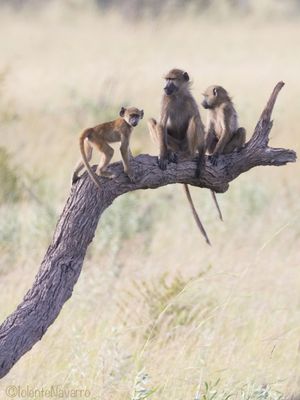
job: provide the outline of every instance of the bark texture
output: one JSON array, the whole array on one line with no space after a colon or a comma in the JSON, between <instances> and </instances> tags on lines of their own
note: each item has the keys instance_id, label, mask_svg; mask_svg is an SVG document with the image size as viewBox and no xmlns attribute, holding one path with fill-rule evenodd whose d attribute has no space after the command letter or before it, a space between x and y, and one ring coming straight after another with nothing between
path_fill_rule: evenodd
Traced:
<instances>
[{"instance_id":1,"label":"bark texture","mask_svg":"<svg viewBox=\"0 0 300 400\"><path fill-rule=\"evenodd\" d=\"M195 178L196 160L183 161L176 164L169 164L166 171L160 170L157 163L157 158L149 155L140 155L131 161L137 179L135 183L131 183L123 172L123 168L120 162L111 165L111 169L117 176L115 180L100 179L101 189L97 188L86 173L71 189L70 195L57 224L52 243L49 247L31 288L25 296L22 302L12 314L7 317L0 327L0 378L6 375L12 367L37 341L41 339L48 328L55 320L66 301L71 297L74 286L80 274L87 248L94 236L99 219L103 211L119 196L128 192L140 189L154 189L161 186L178 183L184 183L203 188L211 189L216 192L224 192L228 189L230 181L253 167L262 165L279 166L296 161L296 153L292 150L268 147L269 135L272 126L271 115L277 96L284 83L280 81L274 89L268 102L258 122L252 137L243 149L237 152L219 157L217 166L212 165L206 156L204 167L199 178Z\"/></svg>"}]
</instances>

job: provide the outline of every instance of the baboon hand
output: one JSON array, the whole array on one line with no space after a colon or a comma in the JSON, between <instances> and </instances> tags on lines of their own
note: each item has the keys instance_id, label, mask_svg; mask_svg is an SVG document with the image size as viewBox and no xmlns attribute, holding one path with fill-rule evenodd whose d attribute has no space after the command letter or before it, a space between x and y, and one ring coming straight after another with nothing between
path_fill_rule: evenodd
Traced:
<instances>
[{"instance_id":1,"label":"baboon hand","mask_svg":"<svg viewBox=\"0 0 300 400\"><path fill-rule=\"evenodd\" d=\"M217 166L218 162L218 154L214 154L214 155L209 156L209 159L211 163L213 166Z\"/></svg>"},{"instance_id":2,"label":"baboon hand","mask_svg":"<svg viewBox=\"0 0 300 400\"><path fill-rule=\"evenodd\" d=\"M168 161L169 162L173 163L177 163L177 157L176 153L170 150L169 150L167 155Z\"/></svg>"}]
</instances>

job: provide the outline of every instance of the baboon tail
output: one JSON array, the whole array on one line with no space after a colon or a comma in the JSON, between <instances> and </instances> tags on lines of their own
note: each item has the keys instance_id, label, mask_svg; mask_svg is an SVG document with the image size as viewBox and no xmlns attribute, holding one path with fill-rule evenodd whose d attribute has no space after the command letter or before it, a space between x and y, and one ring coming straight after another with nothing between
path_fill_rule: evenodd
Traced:
<instances>
[{"instance_id":1,"label":"baboon tail","mask_svg":"<svg viewBox=\"0 0 300 400\"><path fill-rule=\"evenodd\" d=\"M88 138L89 132L88 130L87 130L83 132L80 137L80 150L82 157L83 161L88 172L91 178L98 187L101 188L100 184L95 173L92 169L89 163L85 152L84 143L85 139Z\"/></svg>"},{"instance_id":2,"label":"baboon tail","mask_svg":"<svg viewBox=\"0 0 300 400\"><path fill-rule=\"evenodd\" d=\"M192 198L190 193L189 188L187 184L183 184L186 196L191 208L195 221L200 231L204 237L208 245L212 245L210 241L203 225L194 206Z\"/></svg>"},{"instance_id":3,"label":"baboon tail","mask_svg":"<svg viewBox=\"0 0 300 400\"><path fill-rule=\"evenodd\" d=\"M196 167L196 171L195 175L198 180L200 176L201 168L202 160L200 155L197 155Z\"/></svg>"},{"instance_id":4,"label":"baboon tail","mask_svg":"<svg viewBox=\"0 0 300 400\"><path fill-rule=\"evenodd\" d=\"M221 210L219 206L217 198L215 192L212 190L210 190L213 200L217 209L220 220L223 221L223 218Z\"/></svg>"},{"instance_id":5,"label":"baboon tail","mask_svg":"<svg viewBox=\"0 0 300 400\"><path fill-rule=\"evenodd\" d=\"M195 176L198 180L200 178L201 170L201 168L204 168L205 160L205 147L203 143L198 149L197 159L196 164L196 169Z\"/></svg>"}]
</instances>

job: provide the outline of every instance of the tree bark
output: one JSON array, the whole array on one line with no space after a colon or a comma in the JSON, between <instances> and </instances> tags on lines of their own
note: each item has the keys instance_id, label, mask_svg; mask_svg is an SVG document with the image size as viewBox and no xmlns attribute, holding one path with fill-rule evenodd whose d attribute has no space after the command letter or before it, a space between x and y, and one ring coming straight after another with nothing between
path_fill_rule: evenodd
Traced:
<instances>
[{"instance_id":1,"label":"tree bark","mask_svg":"<svg viewBox=\"0 0 300 400\"><path fill-rule=\"evenodd\" d=\"M157 157L146 155L141 155L131 160L132 167L137 178L135 183L130 182L123 172L123 168L121 162L110 165L110 169L117 175L116 179L110 180L100 177L101 189L97 188L86 173L71 189L70 195L57 224L52 243L48 249L32 287L25 296L22 302L12 314L7 317L0 327L0 378L6 375L15 363L41 339L48 328L55 320L66 301L71 297L74 286L79 276L88 245L92 242L101 213L119 196L128 192L140 189L154 189L161 186L178 183L184 183L198 187L211 189L216 192L225 192L228 188L230 182L242 173L256 166L265 165L279 166L296 161L296 153L292 150L268 147L269 135L272 126L271 115L277 96L284 83L280 81L274 89L268 102L258 122L253 135L249 142L240 151L225 155L219 155L217 166L213 166L207 156L199 178L195 178L196 160L182 161L176 164L169 164L167 170L163 171L158 168Z\"/></svg>"}]
</instances>

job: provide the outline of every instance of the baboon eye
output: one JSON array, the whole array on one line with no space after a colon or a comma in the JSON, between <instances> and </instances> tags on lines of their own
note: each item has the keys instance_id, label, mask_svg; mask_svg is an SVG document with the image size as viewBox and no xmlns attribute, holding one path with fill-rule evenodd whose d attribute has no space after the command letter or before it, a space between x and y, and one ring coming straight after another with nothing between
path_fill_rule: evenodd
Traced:
<instances>
[{"instance_id":1,"label":"baboon eye","mask_svg":"<svg viewBox=\"0 0 300 400\"><path fill-rule=\"evenodd\" d=\"M214 87L213 92L214 96L217 96L218 92L217 94L217 89L215 88Z\"/></svg>"}]
</instances>

